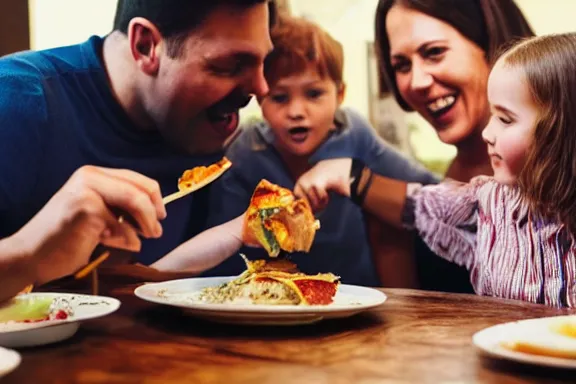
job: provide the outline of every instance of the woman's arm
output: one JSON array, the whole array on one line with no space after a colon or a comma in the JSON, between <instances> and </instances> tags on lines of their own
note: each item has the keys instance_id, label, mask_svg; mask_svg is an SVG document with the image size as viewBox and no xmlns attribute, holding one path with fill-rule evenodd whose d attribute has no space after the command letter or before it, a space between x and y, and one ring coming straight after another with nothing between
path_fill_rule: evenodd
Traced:
<instances>
[{"instance_id":1,"label":"woman's arm","mask_svg":"<svg viewBox=\"0 0 576 384\"><path fill-rule=\"evenodd\" d=\"M437 185L422 186L391 179L375 174L367 167L360 167L358 172L352 171L352 159L335 159L322 161L300 179L295 191L297 195L308 198L315 209L321 208L328 195L328 191L332 190L349 197L368 212L391 225L417 230L421 237L435 253L458 264L468 266L474 256L476 237L475 229L477 218L477 191L485 183L485 179L478 179L469 184L446 181ZM354 181L350 186L351 174Z\"/></svg>"},{"instance_id":2,"label":"woman's arm","mask_svg":"<svg viewBox=\"0 0 576 384\"><path fill-rule=\"evenodd\" d=\"M364 168L359 176L359 181L355 190L351 191L351 197L366 211L377 217L392 226L399 228L403 227L403 216L407 195L408 183L403 181L387 178L374 173L369 168Z\"/></svg>"},{"instance_id":3,"label":"woman's arm","mask_svg":"<svg viewBox=\"0 0 576 384\"><path fill-rule=\"evenodd\" d=\"M415 182L423 184L434 184L439 182L439 177L405 155L378 136L375 130L362 115L350 108L342 108L340 112L344 118L345 124L340 132L335 133L315 154L313 160L320 160L348 152L348 157L360 158L368 167L379 175L408 182ZM369 243L374 263L383 286L413 288L417 286L415 265L413 254L414 232L398 228L382 221L374 216L364 212Z\"/></svg>"},{"instance_id":4,"label":"woman's arm","mask_svg":"<svg viewBox=\"0 0 576 384\"><path fill-rule=\"evenodd\" d=\"M352 159L346 158L321 161L298 179L294 192L296 196L306 198L315 212L321 210L327 205L329 198L328 192L332 191L351 198L351 188L354 192L352 199L368 212L391 225L398 227L402 227L402 214L405 202L408 183L384 177L374 173L366 167L362 167L356 174L351 176ZM359 196L364 195L362 201L358 201Z\"/></svg>"},{"instance_id":5,"label":"woman's arm","mask_svg":"<svg viewBox=\"0 0 576 384\"><path fill-rule=\"evenodd\" d=\"M353 158L360 159L376 173L389 178L420 183L424 185L438 183L441 178L404 154L382 139L371 125L361 114L350 108L343 108L339 112L345 116L346 123L343 129L333 135L315 151L310 160L312 165L324 160L343 158Z\"/></svg>"},{"instance_id":6,"label":"woman's arm","mask_svg":"<svg viewBox=\"0 0 576 384\"><path fill-rule=\"evenodd\" d=\"M417 276L413 252L414 248L414 233L409 231L388 225L375 217L365 213L369 241L372 252L373 261L379 278L383 287L404 288L418 288Z\"/></svg>"}]
</instances>

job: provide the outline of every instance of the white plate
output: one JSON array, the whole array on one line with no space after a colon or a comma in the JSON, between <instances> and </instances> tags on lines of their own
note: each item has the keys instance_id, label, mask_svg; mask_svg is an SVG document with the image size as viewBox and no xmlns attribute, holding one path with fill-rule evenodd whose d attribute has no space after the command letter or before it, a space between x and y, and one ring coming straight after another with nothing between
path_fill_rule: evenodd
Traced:
<instances>
[{"instance_id":1,"label":"white plate","mask_svg":"<svg viewBox=\"0 0 576 384\"><path fill-rule=\"evenodd\" d=\"M0 347L0 378L7 375L19 366L21 361L21 357L18 352Z\"/></svg>"},{"instance_id":2,"label":"white plate","mask_svg":"<svg viewBox=\"0 0 576 384\"><path fill-rule=\"evenodd\" d=\"M213 304L202 302L194 297L205 287L217 286L231 280L236 277L209 277L207 278L195 278L175 280L159 283L151 283L140 286L134 292L137 297L150 302L182 308L188 314L209 320L223 323L273 325L290 325L312 323L325 319L345 318L378 306L385 302L386 298L385 294L372 288L340 284L333 303L328 305L303 306L285 305L225 304Z\"/></svg>"},{"instance_id":3,"label":"white plate","mask_svg":"<svg viewBox=\"0 0 576 384\"><path fill-rule=\"evenodd\" d=\"M473 344L489 356L502 359L548 367L565 368L576 368L576 359L552 357L521 352L511 350L502 346L503 342L519 340L526 342L536 343L539 345L562 347L576 351L576 338L567 337L553 332L550 327L554 322L566 319L574 319L574 316L558 316L544 318L523 320L496 325L477 332L473 337Z\"/></svg>"},{"instance_id":4,"label":"white plate","mask_svg":"<svg viewBox=\"0 0 576 384\"><path fill-rule=\"evenodd\" d=\"M68 300L73 309L74 314L67 319L63 320L44 321L33 323L0 323L0 346L15 348L21 347L38 346L66 340L75 334L79 327L81 321L104 316L116 311L120 307L120 302L116 299L108 297L60 293L47 293L39 292L22 295L22 297L45 297L54 298L61 297Z\"/></svg>"}]
</instances>

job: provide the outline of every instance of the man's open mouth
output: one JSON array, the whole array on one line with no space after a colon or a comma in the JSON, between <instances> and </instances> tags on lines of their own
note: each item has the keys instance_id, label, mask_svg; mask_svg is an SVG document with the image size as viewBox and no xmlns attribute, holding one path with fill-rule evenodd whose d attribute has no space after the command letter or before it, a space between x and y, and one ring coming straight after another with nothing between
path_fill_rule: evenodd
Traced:
<instances>
[{"instance_id":1,"label":"man's open mouth","mask_svg":"<svg viewBox=\"0 0 576 384\"><path fill-rule=\"evenodd\" d=\"M237 128L239 124L239 111L233 112L215 115L207 114L207 117L212 126L218 133L224 137L230 136Z\"/></svg>"},{"instance_id":2,"label":"man's open mouth","mask_svg":"<svg viewBox=\"0 0 576 384\"><path fill-rule=\"evenodd\" d=\"M242 96L229 96L207 109L206 114L207 118L215 129L222 135L226 137L232 134L237 129L239 122L239 109L245 107L250 101L252 97Z\"/></svg>"}]
</instances>

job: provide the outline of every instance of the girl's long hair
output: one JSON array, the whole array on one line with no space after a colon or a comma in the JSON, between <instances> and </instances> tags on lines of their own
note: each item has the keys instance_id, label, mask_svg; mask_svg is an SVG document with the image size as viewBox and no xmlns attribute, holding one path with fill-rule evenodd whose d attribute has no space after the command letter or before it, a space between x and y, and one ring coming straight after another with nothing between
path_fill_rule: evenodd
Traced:
<instances>
[{"instance_id":1,"label":"girl's long hair","mask_svg":"<svg viewBox=\"0 0 576 384\"><path fill-rule=\"evenodd\" d=\"M576 46L576 33L567 33L533 38L520 43L504 54L502 58L505 65L519 70L524 74L534 101L542 110L534 132L534 138L524 167L519 176L519 184L533 211L544 216L560 220L572 234L576 234Z\"/></svg>"}]
</instances>

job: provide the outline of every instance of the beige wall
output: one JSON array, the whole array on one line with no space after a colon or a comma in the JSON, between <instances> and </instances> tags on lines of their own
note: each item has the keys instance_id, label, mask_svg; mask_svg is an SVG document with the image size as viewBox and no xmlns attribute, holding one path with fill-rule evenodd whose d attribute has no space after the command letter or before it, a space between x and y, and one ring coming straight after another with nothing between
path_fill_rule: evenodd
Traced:
<instances>
[{"instance_id":1,"label":"beige wall","mask_svg":"<svg viewBox=\"0 0 576 384\"><path fill-rule=\"evenodd\" d=\"M36 49L41 49L82 42L92 35L105 35L112 29L116 0L29 0L31 32L31 48Z\"/></svg>"}]
</instances>

